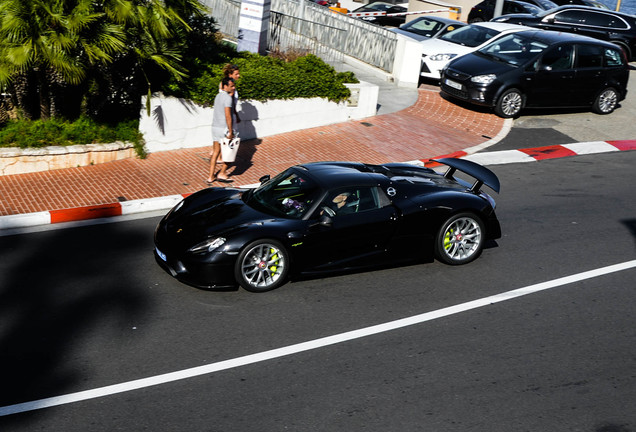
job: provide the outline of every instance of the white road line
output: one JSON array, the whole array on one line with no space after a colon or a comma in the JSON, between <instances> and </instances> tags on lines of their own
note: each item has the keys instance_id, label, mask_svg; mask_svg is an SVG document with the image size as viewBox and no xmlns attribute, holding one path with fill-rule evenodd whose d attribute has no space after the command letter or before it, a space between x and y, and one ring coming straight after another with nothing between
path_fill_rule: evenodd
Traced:
<instances>
[{"instance_id":1,"label":"white road line","mask_svg":"<svg viewBox=\"0 0 636 432\"><path fill-rule=\"evenodd\" d=\"M345 342L414 325L504 301L573 283L625 270L636 268L636 259L622 263L584 272L529 286L426 313L390 322L271 350L202 366L84 391L2 407L0 407L0 416L4 416L82 401L167 383L252 364Z\"/></svg>"}]
</instances>

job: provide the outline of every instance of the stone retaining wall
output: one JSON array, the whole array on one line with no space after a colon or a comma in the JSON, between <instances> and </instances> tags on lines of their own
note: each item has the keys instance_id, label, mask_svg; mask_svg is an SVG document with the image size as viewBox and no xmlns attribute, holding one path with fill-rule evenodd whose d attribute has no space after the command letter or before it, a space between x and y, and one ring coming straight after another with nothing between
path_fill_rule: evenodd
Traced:
<instances>
[{"instance_id":1,"label":"stone retaining wall","mask_svg":"<svg viewBox=\"0 0 636 432\"><path fill-rule=\"evenodd\" d=\"M23 149L19 148L0 148L0 175L20 174L91 165L124 159L136 156L135 150L132 144L128 143L117 142L106 144L96 144L65 146L55 146Z\"/></svg>"}]
</instances>

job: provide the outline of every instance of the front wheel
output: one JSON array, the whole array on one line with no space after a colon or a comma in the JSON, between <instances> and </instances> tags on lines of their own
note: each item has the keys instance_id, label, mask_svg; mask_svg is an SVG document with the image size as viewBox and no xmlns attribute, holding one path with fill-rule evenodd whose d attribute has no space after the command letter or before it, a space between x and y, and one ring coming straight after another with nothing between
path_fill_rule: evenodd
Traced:
<instances>
[{"instance_id":1,"label":"front wheel","mask_svg":"<svg viewBox=\"0 0 636 432\"><path fill-rule=\"evenodd\" d=\"M592 108L595 113L600 114L609 114L613 112L617 106L619 97L617 92L614 88L608 87L599 94L595 100Z\"/></svg>"},{"instance_id":2,"label":"front wheel","mask_svg":"<svg viewBox=\"0 0 636 432\"><path fill-rule=\"evenodd\" d=\"M285 283L289 270L290 263L288 254L283 245L274 240L258 240L247 245L239 255L235 265L235 277L238 283L246 290L252 292L263 292L275 289Z\"/></svg>"},{"instance_id":3,"label":"front wheel","mask_svg":"<svg viewBox=\"0 0 636 432\"><path fill-rule=\"evenodd\" d=\"M513 118L518 116L524 104L524 95L517 89L513 88L505 91L498 99L494 109L495 113L502 118Z\"/></svg>"},{"instance_id":4,"label":"front wheel","mask_svg":"<svg viewBox=\"0 0 636 432\"><path fill-rule=\"evenodd\" d=\"M482 250L485 239L485 235L482 221L475 215L471 213L460 213L449 218L442 224L435 241L435 252L437 259L445 263L453 265L465 264L473 260L478 257Z\"/></svg>"}]
</instances>

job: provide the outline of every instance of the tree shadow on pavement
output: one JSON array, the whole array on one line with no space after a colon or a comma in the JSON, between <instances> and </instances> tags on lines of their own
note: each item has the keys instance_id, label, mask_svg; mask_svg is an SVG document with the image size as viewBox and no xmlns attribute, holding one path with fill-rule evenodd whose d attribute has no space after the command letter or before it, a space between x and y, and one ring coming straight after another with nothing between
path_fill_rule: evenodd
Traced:
<instances>
[{"instance_id":1,"label":"tree shadow on pavement","mask_svg":"<svg viewBox=\"0 0 636 432\"><path fill-rule=\"evenodd\" d=\"M117 345L126 334L122 329L130 329L129 323L150 308L150 299L139 288L144 283L136 273L133 254L136 248L130 245L146 245L149 235L120 223L50 231L1 237L0 250L0 378L2 385L0 407L42 399L85 389L86 384L100 366L95 359L108 354L94 351L100 342ZM35 416L14 415L0 419L0 425L12 420L22 426ZM90 353L85 352L89 343L93 347ZM110 357L105 363L118 362Z\"/></svg>"}]
</instances>

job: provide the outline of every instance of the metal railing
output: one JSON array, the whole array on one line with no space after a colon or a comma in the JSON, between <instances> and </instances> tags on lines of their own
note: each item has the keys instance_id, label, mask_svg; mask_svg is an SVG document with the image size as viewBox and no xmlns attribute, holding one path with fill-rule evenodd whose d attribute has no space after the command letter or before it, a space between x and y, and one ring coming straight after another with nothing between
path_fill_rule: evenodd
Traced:
<instances>
[{"instance_id":1,"label":"metal railing","mask_svg":"<svg viewBox=\"0 0 636 432\"><path fill-rule=\"evenodd\" d=\"M295 49L310 52L326 60L341 60L345 54L388 72L392 72L397 40L395 33L378 26L332 11L327 8L305 0L273 0L271 6L268 46L270 50L278 49L282 50ZM200 0L209 8L219 27L220 32L231 40L237 40L240 3L233 0Z\"/></svg>"}]
</instances>

